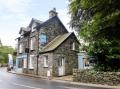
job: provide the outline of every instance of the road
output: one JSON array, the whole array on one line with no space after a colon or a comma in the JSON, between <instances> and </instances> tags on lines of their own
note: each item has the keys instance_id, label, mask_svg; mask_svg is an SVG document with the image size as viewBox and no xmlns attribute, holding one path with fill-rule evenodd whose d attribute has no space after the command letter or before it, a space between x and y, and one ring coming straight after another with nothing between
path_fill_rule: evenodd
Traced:
<instances>
[{"instance_id":1,"label":"road","mask_svg":"<svg viewBox=\"0 0 120 89\"><path fill-rule=\"evenodd\" d=\"M38 78L29 77L27 76L19 75L8 73L7 73L5 69L1 68L0 69L0 89L107 89L105 88L98 88L85 86L70 84L57 82L49 80L42 79Z\"/></svg>"}]
</instances>

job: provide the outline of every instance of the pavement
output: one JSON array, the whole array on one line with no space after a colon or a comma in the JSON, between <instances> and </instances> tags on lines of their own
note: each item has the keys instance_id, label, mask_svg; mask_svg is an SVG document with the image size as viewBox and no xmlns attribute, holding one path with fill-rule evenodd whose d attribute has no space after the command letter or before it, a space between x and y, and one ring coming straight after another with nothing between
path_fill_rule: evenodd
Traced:
<instances>
[{"instance_id":1,"label":"pavement","mask_svg":"<svg viewBox=\"0 0 120 89\"><path fill-rule=\"evenodd\" d=\"M70 80L66 79L68 80L65 79L68 78L72 77L70 76L56 78L52 78L52 80L48 80L46 77L36 76L28 74L23 74L22 72L22 74L14 72L15 71L12 71L9 73L5 71L7 70L3 69L0 68L0 89L120 89L120 86L113 86L103 85L93 84L89 84L83 83L73 82L69 79Z\"/></svg>"}]
</instances>

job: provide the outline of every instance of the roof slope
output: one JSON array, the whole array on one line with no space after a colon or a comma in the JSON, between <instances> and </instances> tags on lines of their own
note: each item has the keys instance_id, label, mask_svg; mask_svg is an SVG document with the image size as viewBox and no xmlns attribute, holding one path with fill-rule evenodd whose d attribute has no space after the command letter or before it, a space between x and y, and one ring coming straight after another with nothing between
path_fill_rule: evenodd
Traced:
<instances>
[{"instance_id":1,"label":"roof slope","mask_svg":"<svg viewBox=\"0 0 120 89\"><path fill-rule=\"evenodd\" d=\"M44 22L43 22L37 26L36 27L37 29L41 29L40 28L45 26L49 24L48 23L52 22L54 20L60 21L58 22L62 25L60 26L63 26L63 29L64 27L67 33L68 31L65 27L61 21L58 17L59 16L55 16L49 19Z\"/></svg>"},{"instance_id":2,"label":"roof slope","mask_svg":"<svg viewBox=\"0 0 120 89\"><path fill-rule=\"evenodd\" d=\"M33 23L37 23L35 24L39 25L43 22L37 19L33 18L32 17L31 23L30 21L29 27L31 27Z\"/></svg>"},{"instance_id":3,"label":"roof slope","mask_svg":"<svg viewBox=\"0 0 120 89\"><path fill-rule=\"evenodd\" d=\"M55 38L42 49L41 52L45 52L52 51L55 49L67 39L72 33L65 33L67 34L60 35Z\"/></svg>"}]
</instances>

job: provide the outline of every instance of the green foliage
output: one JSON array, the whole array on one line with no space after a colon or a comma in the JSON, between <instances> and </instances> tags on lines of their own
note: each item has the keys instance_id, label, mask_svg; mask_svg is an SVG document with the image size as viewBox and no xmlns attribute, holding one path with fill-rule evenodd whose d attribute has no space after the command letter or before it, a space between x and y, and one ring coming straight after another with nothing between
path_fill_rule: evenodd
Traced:
<instances>
[{"instance_id":1,"label":"green foliage","mask_svg":"<svg viewBox=\"0 0 120 89\"><path fill-rule=\"evenodd\" d=\"M70 21L71 27L72 27L78 31L80 35L85 41L89 43L89 45L86 50L87 50L90 55L93 55L97 57L98 59L97 67L98 65L100 68L100 70L108 71L112 71L113 69L118 70L120 69L120 28L120 1L118 0L69 0L70 2L69 7L69 11L71 15L71 23Z\"/></svg>"},{"instance_id":2,"label":"green foliage","mask_svg":"<svg viewBox=\"0 0 120 89\"><path fill-rule=\"evenodd\" d=\"M8 62L8 54L13 54L14 50L13 48L7 46L3 46L1 47L0 48L0 63L3 63L1 64L6 63Z\"/></svg>"}]
</instances>

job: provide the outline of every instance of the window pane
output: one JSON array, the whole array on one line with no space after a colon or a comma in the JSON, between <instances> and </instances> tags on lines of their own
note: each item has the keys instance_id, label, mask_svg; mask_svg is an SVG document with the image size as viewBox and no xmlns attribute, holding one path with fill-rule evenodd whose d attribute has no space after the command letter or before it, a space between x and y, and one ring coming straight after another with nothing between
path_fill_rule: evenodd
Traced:
<instances>
[{"instance_id":1,"label":"window pane","mask_svg":"<svg viewBox=\"0 0 120 89\"><path fill-rule=\"evenodd\" d=\"M39 40L40 44L43 44L47 42L47 36L44 34L40 34L39 36Z\"/></svg>"},{"instance_id":2,"label":"window pane","mask_svg":"<svg viewBox=\"0 0 120 89\"><path fill-rule=\"evenodd\" d=\"M27 68L27 60L28 59L24 58L24 68Z\"/></svg>"},{"instance_id":3,"label":"window pane","mask_svg":"<svg viewBox=\"0 0 120 89\"><path fill-rule=\"evenodd\" d=\"M75 50L75 42L73 42L72 46L72 50Z\"/></svg>"},{"instance_id":4,"label":"window pane","mask_svg":"<svg viewBox=\"0 0 120 89\"><path fill-rule=\"evenodd\" d=\"M29 67L31 69L35 68L33 66L34 55L30 55Z\"/></svg>"},{"instance_id":5,"label":"window pane","mask_svg":"<svg viewBox=\"0 0 120 89\"><path fill-rule=\"evenodd\" d=\"M23 45L22 42L19 46L19 53L22 53L23 49Z\"/></svg>"},{"instance_id":6,"label":"window pane","mask_svg":"<svg viewBox=\"0 0 120 89\"><path fill-rule=\"evenodd\" d=\"M48 56L44 56L44 60L43 58L44 63L44 67L48 67Z\"/></svg>"},{"instance_id":7,"label":"window pane","mask_svg":"<svg viewBox=\"0 0 120 89\"><path fill-rule=\"evenodd\" d=\"M31 40L30 44L31 42L30 46L30 49L33 50L34 50L35 38L36 37L32 37Z\"/></svg>"}]
</instances>

